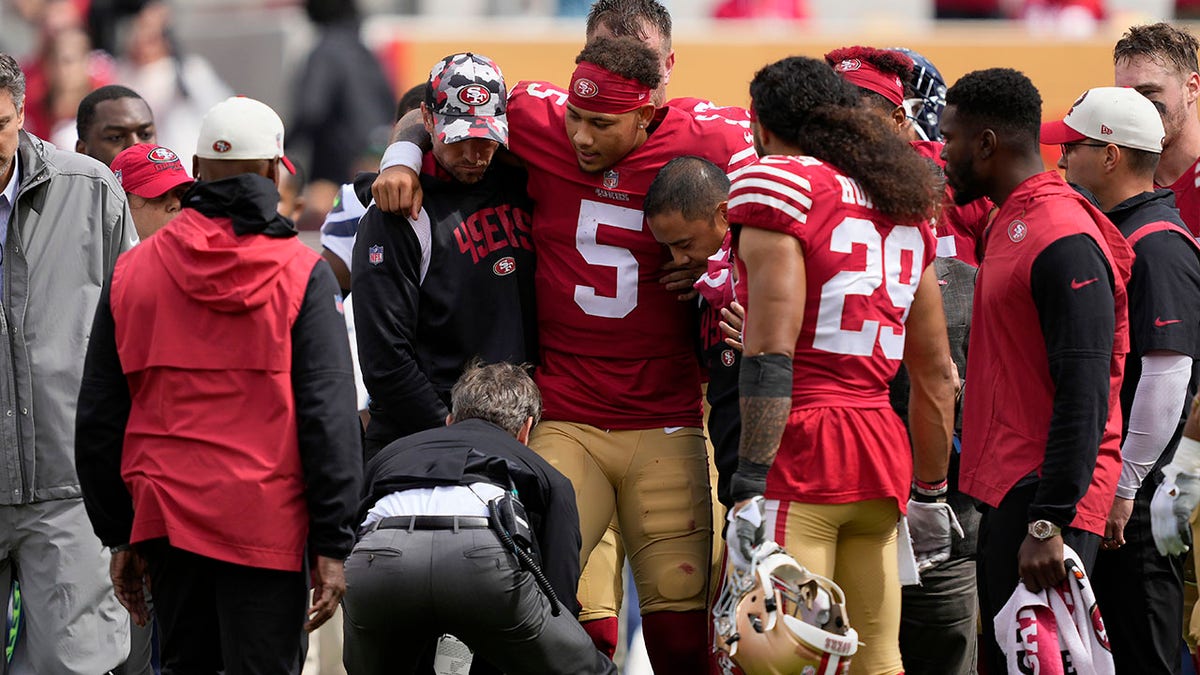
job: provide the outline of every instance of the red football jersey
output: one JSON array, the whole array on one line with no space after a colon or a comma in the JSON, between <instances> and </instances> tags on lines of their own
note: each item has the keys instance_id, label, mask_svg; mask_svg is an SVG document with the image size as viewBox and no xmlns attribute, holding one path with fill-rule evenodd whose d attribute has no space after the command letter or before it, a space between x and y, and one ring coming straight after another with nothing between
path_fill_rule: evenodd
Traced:
<instances>
[{"instance_id":1,"label":"red football jersey","mask_svg":"<svg viewBox=\"0 0 1200 675\"><path fill-rule=\"evenodd\" d=\"M732 172L756 159L748 129L717 120L703 121L674 108L660 108L647 141L607 171L592 174L581 171L565 128L567 91L545 82L520 82L510 93L507 112L510 126L509 148L526 163L529 174L528 191L535 203L532 230L537 256L536 285L541 355L537 381L542 390L547 419L574 421L605 428L624 429L701 425L699 368L694 351L692 305L680 302L658 282L669 256L648 229L641 209L647 189L661 166L681 155L699 155Z\"/></svg>"},{"instance_id":2,"label":"red football jersey","mask_svg":"<svg viewBox=\"0 0 1200 675\"><path fill-rule=\"evenodd\" d=\"M743 171L733 182L728 213L731 224L780 232L797 238L804 254L806 278L804 321L795 347L792 414L768 481L767 497L785 500L836 503L894 496L903 508L911 478L911 452L904 427L889 405L888 388L899 367L904 350L905 322L923 271L935 258L934 232L927 226L897 225L877 211L861 185L832 166L811 157L769 156ZM843 456L837 461L826 461L833 452ZM745 279L744 266L739 255L740 278ZM828 445L835 439L841 448L835 451Z\"/></svg>"},{"instance_id":3,"label":"red football jersey","mask_svg":"<svg viewBox=\"0 0 1200 675\"><path fill-rule=\"evenodd\" d=\"M1175 194L1176 206L1179 210L1182 219L1193 236L1200 239L1200 157L1191 168L1184 173L1170 188Z\"/></svg>"}]
</instances>

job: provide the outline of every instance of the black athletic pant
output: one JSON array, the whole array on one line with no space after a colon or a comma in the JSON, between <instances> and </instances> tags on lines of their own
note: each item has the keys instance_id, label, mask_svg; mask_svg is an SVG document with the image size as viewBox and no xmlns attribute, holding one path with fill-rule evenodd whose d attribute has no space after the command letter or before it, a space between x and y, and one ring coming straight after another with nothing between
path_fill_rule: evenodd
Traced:
<instances>
[{"instance_id":1,"label":"black athletic pant","mask_svg":"<svg viewBox=\"0 0 1200 675\"><path fill-rule=\"evenodd\" d=\"M1007 673L1007 666L1004 655L996 641L993 618L1008 601L1019 582L1018 567L1018 551L1028 532L1028 508L1036 493L1037 482L1011 489L997 508L982 506L978 553L976 562L982 635L980 647L981 659L986 655L989 675ZM1063 528L1063 542L1077 553L1087 573L1092 574L1101 537L1095 534L1072 528Z\"/></svg>"},{"instance_id":2,"label":"black athletic pant","mask_svg":"<svg viewBox=\"0 0 1200 675\"><path fill-rule=\"evenodd\" d=\"M1180 658L1183 623L1183 556L1162 556L1154 546L1150 521L1150 502L1163 477L1160 471L1154 471L1148 476L1136 495L1132 514L1124 530L1125 545L1115 550L1099 552L1092 581L1111 646L1117 672L1150 675L1182 673Z\"/></svg>"},{"instance_id":3,"label":"black athletic pant","mask_svg":"<svg viewBox=\"0 0 1200 675\"><path fill-rule=\"evenodd\" d=\"M146 561L154 595L154 609L160 632L163 675L292 675L299 675L303 663L301 637L307 602L307 584L303 574L243 566L211 559L170 546L164 538L137 545Z\"/></svg>"}]
</instances>

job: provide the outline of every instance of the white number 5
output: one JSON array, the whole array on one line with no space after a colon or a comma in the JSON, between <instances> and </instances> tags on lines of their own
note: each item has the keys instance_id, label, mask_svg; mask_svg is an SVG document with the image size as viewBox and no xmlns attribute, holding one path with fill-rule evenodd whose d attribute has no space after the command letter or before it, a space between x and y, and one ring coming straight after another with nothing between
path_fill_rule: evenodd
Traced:
<instances>
[{"instance_id":1,"label":"white number 5","mask_svg":"<svg viewBox=\"0 0 1200 675\"><path fill-rule=\"evenodd\" d=\"M609 318L624 318L636 308L638 291L638 262L632 252L622 247L597 243L598 227L607 226L638 232L643 230L643 213L639 210L582 199L576 234L576 247L588 265L614 268L616 272L615 296L611 297L598 294L595 287L582 285L575 285L574 301L588 315Z\"/></svg>"},{"instance_id":2,"label":"white number 5","mask_svg":"<svg viewBox=\"0 0 1200 675\"><path fill-rule=\"evenodd\" d=\"M903 328L881 327L878 320L863 320L861 328L854 330L842 328L846 297L852 295L870 296L886 281L886 290L893 305L903 310L902 321L906 319L921 277L925 245L918 228L913 226L895 226L884 240L871 220L847 217L833 230L830 247L833 252L851 253L855 244L866 246L866 269L859 271L840 271L822 286L813 348L834 353L870 357L878 340L884 354L889 359L902 359L905 339ZM909 280L905 282L900 279L906 251L911 253Z\"/></svg>"}]
</instances>

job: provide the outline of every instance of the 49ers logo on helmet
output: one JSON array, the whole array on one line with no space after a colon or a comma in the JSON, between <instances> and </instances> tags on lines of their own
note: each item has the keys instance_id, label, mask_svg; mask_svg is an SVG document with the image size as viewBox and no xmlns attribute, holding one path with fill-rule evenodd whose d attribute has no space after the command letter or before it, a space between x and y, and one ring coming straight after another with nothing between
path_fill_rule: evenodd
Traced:
<instances>
[{"instance_id":1,"label":"49ers logo on helmet","mask_svg":"<svg viewBox=\"0 0 1200 675\"><path fill-rule=\"evenodd\" d=\"M170 163L178 161L177 155L172 151L164 147L156 147L148 153L147 158L149 160L156 163Z\"/></svg>"},{"instance_id":2,"label":"49ers logo on helmet","mask_svg":"<svg viewBox=\"0 0 1200 675\"><path fill-rule=\"evenodd\" d=\"M599 89L598 87L592 80L585 78L579 78L574 85L574 90L577 95L586 98L597 96Z\"/></svg>"},{"instance_id":3,"label":"49ers logo on helmet","mask_svg":"<svg viewBox=\"0 0 1200 675\"><path fill-rule=\"evenodd\" d=\"M491 93L485 86L478 84L471 84L459 90L458 95L458 99L464 104L468 106L482 106L489 102L491 98Z\"/></svg>"},{"instance_id":4,"label":"49ers logo on helmet","mask_svg":"<svg viewBox=\"0 0 1200 675\"><path fill-rule=\"evenodd\" d=\"M516 267L515 259L509 255L497 261L493 266L493 272L498 276L506 276L515 271Z\"/></svg>"}]
</instances>

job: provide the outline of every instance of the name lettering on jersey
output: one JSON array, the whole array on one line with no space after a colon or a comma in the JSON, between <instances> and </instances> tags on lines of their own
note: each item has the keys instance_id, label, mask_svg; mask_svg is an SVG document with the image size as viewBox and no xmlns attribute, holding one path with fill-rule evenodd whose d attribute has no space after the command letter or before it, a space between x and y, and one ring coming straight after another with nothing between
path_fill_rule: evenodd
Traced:
<instances>
[{"instance_id":1,"label":"name lettering on jersey","mask_svg":"<svg viewBox=\"0 0 1200 675\"><path fill-rule=\"evenodd\" d=\"M869 197L858 182L853 179L840 175L835 176L842 188L841 198L843 203L856 205L867 208L874 208L873 203Z\"/></svg>"},{"instance_id":2,"label":"name lettering on jersey","mask_svg":"<svg viewBox=\"0 0 1200 675\"><path fill-rule=\"evenodd\" d=\"M599 197L615 201L619 201L626 202L630 201L630 195L626 193L600 188L595 188L595 194Z\"/></svg>"},{"instance_id":3,"label":"name lettering on jersey","mask_svg":"<svg viewBox=\"0 0 1200 675\"><path fill-rule=\"evenodd\" d=\"M544 99L551 99L554 104L561 106L565 106L568 99L568 93L558 90L551 90L543 89L539 83L534 82L529 84L526 89L528 94L537 98Z\"/></svg>"},{"instance_id":4,"label":"name lettering on jersey","mask_svg":"<svg viewBox=\"0 0 1200 675\"><path fill-rule=\"evenodd\" d=\"M461 253L471 255L473 263L477 263L493 252L511 247L518 249L533 250L530 226L531 219L529 214L520 209L507 204L486 208L469 215L454 231L454 237L458 244Z\"/></svg>"}]
</instances>

